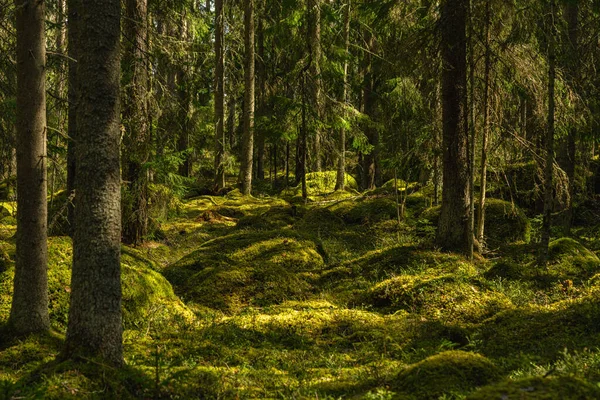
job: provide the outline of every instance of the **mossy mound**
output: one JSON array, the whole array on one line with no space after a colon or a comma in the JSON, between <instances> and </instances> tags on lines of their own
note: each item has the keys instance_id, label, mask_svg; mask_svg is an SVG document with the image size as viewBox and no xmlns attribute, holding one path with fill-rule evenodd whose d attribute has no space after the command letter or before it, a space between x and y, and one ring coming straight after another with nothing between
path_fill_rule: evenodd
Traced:
<instances>
[{"instance_id":1,"label":"mossy mound","mask_svg":"<svg viewBox=\"0 0 600 400\"><path fill-rule=\"evenodd\" d=\"M560 263L569 262L574 266L592 272L600 270L600 258L595 254L577 241L571 238L564 237L553 241L549 245L549 255L550 261Z\"/></svg>"},{"instance_id":2,"label":"mossy mound","mask_svg":"<svg viewBox=\"0 0 600 400\"><path fill-rule=\"evenodd\" d=\"M503 359L505 364L514 364L517 368L520 361L519 354L527 360L536 360L540 362L551 362L567 348L573 350L596 346L600 335L600 296L597 292L574 300L564 300L547 306L531 305L503 311L484 321L475 328L476 336L480 341L481 345L478 349L488 357Z\"/></svg>"},{"instance_id":3,"label":"mossy mound","mask_svg":"<svg viewBox=\"0 0 600 400\"><path fill-rule=\"evenodd\" d=\"M302 219L294 227L295 229L315 234L318 236L322 234L331 235L343 230L345 227L344 221L337 215L327 208L313 208L306 212Z\"/></svg>"},{"instance_id":4,"label":"mossy mound","mask_svg":"<svg viewBox=\"0 0 600 400\"><path fill-rule=\"evenodd\" d=\"M503 310L510 309L514 307L509 299L502 294L490 291L481 287L475 282L467 278L453 275L437 276L432 277L403 275L382 281L371 288L364 297L367 303L390 311L399 310L404 310L421 315L427 318L453 322L478 322L490 317Z\"/></svg>"},{"instance_id":5,"label":"mossy mound","mask_svg":"<svg viewBox=\"0 0 600 400\"><path fill-rule=\"evenodd\" d=\"M573 399L583 400L600 398L600 388L582 380L574 377L564 376L546 378L538 377L528 378L516 380L508 380L492 385L484 387L467 396L467 400L517 400L528 399L535 400Z\"/></svg>"},{"instance_id":6,"label":"mossy mound","mask_svg":"<svg viewBox=\"0 0 600 400\"><path fill-rule=\"evenodd\" d=\"M489 384L500 379L501 375L499 370L490 360L479 354L460 351L446 351L428 358L408 367L397 375L393 384L398 390L419 399L437 399L445 395L458 395L467 393L478 387Z\"/></svg>"},{"instance_id":7,"label":"mossy mound","mask_svg":"<svg viewBox=\"0 0 600 400\"><path fill-rule=\"evenodd\" d=\"M240 229L261 230L271 230L282 229L290 227L296 222L298 213L297 208L288 206L286 207L274 207L261 214L255 215L242 216L237 223L236 227Z\"/></svg>"},{"instance_id":8,"label":"mossy mound","mask_svg":"<svg viewBox=\"0 0 600 400\"><path fill-rule=\"evenodd\" d=\"M193 318L192 314L175 295L168 281L154 269L153 263L134 250L123 247L122 254L122 263L123 313L124 325L126 329L140 329L147 330L159 324L181 321L189 321ZM48 251L49 257L48 280L49 308L51 322L54 328L60 331L65 329L67 321L69 305L71 271L72 245L69 237L51 237L49 241ZM12 266L0 275L0 298L7 299L0 307L0 320L8 318L13 287L14 267Z\"/></svg>"},{"instance_id":9,"label":"mossy mound","mask_svg":"<svg viewBox=\"0 0 600 400\"><path fill-rule=\"evenodd\" d=\"M357 200L348 200L336 203L328 208L331 211L345 222L349 224L370 224L397 218L397 206L395 201L388 197L363 197Z\"/></svg>"},{"instance_id":10,"label":"mossy mound","mask_svg":"<svg viewBox=\"0 0 600 400\"><path fill-rule=\"evenodd\" d=\"M485 240L488 246L495 247L504 244L518 242L518 241L529 242L531 231L531 226L528 218L517 206L509 202L497 199L487 199L485 209ZM421 215L421 218L428 221L430 226L437 230L440 214L441 206L437 206L426 209ZM478 213L478 205L476 205L475 212Z\"/></svg>"},{"instance_id":11,"label":"mossy mound","mask_svg":"<svg viewBox=\"0 0 600 400\"><path fill-rule=\"evenodd\" d=\"M291 299L304 299L311 293L313 274L323 268L324 262L315 243L293 232L242 232L222 237L208 242L164 271L166 277L176 286L177 290L185 299L201 305L225 311L235 311L246 305L266 305L279 303Z\"/></svg>"},{"instance_id":12,"label":"mossy mound","mask_svg":"<svg viewBox=\"0 0 600 400\"><path fill-rule=\"evenodd\" d=\"M346 262L344 266L349 268L353 276L361 276L370 279L382 279L394 275L404 274L417 275L425 274L432 275L452 274L469 275L475 275L478 271L463 256L424 249L414 246L402 246L393 246L380 250L371 251L356 259Z\"/></svg>"}]
</instances>

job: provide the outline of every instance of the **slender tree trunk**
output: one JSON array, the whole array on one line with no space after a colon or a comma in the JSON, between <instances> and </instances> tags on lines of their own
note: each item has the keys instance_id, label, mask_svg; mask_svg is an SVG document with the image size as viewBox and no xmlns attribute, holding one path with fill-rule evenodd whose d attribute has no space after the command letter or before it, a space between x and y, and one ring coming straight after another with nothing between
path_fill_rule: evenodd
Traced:
<instances>
[{"instance_id":1,"label":"slender tree trunk","mask_svg":"<svg viewBox=\"0 0 600 400\"><path fill-rule=\"evenodd\" d=\"M321 143L322 139L319 124L322 119L322 96L321 59L321 0L307 0L308 14L308 42L311 59L311 63L309 69L311 79L310 90L310 103L314 107L316 120L313 124L311 140L312 148L312 170L318 172L322 171L322 164Z\"/></svg>"},{"instance_id":2,"label":"slender tree trunk","mask_svg":"<svg viewBox=\"0 0 600 400\"><path fill-rule=\"evenodd\" d=\"M264 61L265 54L263 18L258 18L257 43L258 53L255 63L257 70L257 78L259 89L257 94L258 108L258 112L259 116L263 116L265 112L265 101L266 95L265 91L266 87L266 67ZM265 180L265 151L266 139L264 130L255 131L255 136L257 137L256 172L257 179L261 180Z\"/></svg>"},{"instance_id":3,"label":"slender tree trunk","mask_svg":"<svg viewBox=\"0 0 600 400\"><path fill-rule=\"evenodd\" d=\"M125 129L123 148L124 167L122 173L127 189L127 193L123 200L122 238L125 243L137 245L142 242L148 231L148 186L147 171L144 166L149 158L150 148L148 104L148 78L146 61L148 28L147 23L147 0L126 0L125 4L124 33L124 57L122 65L124 89L123 106L123 122Z\"/></svg>"},{"instance_id":4,"label":"slender tree trunk","mask_svg":"<svg viewBox=\"0 0 600 400\"><path fill-rule=\"evenodd\" d=\"M348 0L345 6L344 19L344 45L346 58L344 62L343 88L342 99L344 110L342 115L346 118L347 114L345 107L347 106L348 96L348 65L350 37L349 38L350 28L350 14L351 0ZM345 127L340 128L339 147L339 152L335 190L345 190L345 159L346 137Z\"/></svg>"},{"instance_id":5,"label":"slender tree trunk","mask_svg":"<svg viewBox=\"0 0 600 400\"><path fill-rule=\"evenodd\" d=\"M568 25L568 32L570 49L569 76L570 82L576 93L578 91L579 77L579 57L578 36L579 26L578 19L579 9L578 0L574 0L567 3L566 10L566 17ZM575 180L577 148L576 144L578 135L577 128L574 124L568 131L567 144L567 161L565 171L567 175L569 184L569 195L565 218L565 229L567 234L570 234L573 216L573 200L575 192Z\"/></svg>"},{"instance_id":6,"label":"slender tree trunk","mask_svg":"<svg viewBox=\"0 0 600 400\"><path fill-rule=\"evenodd\" d=\"M469 132L468 160L469 164L469 205L468 228L467 236L468 246L468 256L471 261L473 260L474 246L475 215L474 204L475 156L475 142L476 138L474 105L475 105L475 66L474 47L475 43L473 21L473 2L469 0L469 6L468 27L469 35L468 39L469 51Z\"/></svg>"},{"instance_id":7,"label":"slender tree trunk","mask_svg":"<svg viewBox=\"0 0 600 400\"><path fill-rule=\"evenodd\" d=\"M78 134L76 149L77 165L75 224L70 307L65 344L64 356L70 358L82 356L99 358L108 364L119 365L123 364L121 298L120 239L121 235L120 180L120 30L121 0L82 0L80 12L81 22L77 46L81 56L78 62L78 87L82 90L77 110Z\"/></svg>"},{"instance_id":8,"label":"slender tree trunk","mask_svg":"<svg viewBox=\"0 0 600 400\"><path fill-rule=\"evenodd\" d=\"M76 172L76 162L75 143L77 139L77 106L79 99L79 90L76 86L78 81L77 76L79 53L77 48L79 33L81 0L68 0L67 4L68 12L68 22L67 26L69 66L68 79L68 129L67 156L67 192L70 198L74 196ZM71 201L68 205L67 211L68 225L69 223L68 232L72 237L74 230L74 203Z\"/></svg>"},{"instance_id":9,"label":"slender tree trunk","mask_svg":"<svg viewBox=\"0 0 600 400\"><path fill-rule=\"evenodd\" d=\"M224 101L224 48L223 44L224 36L224 19L223 0L215 0L215 48L216 62L215 73L216 77L215 82L215 125L216 129L215 136L215 186L217 190L225 187L225 170L224 165L225 141L226 143L224 124L225 114L224 110L225 106Z\"/></svg>"},{"instance_id":10,"label":"slender tree trunk","mask_svg":"<svg viewBox=\"0 0 600 400\"><path fill-rule=\"evenodd\" d=\"M250 196L252 187L253 150L254 142L254 116L255 94L255 59L254 42L255 44L254 0L244 0L245 49L245 90L244 113L244 127L242 153L242 163L241 167L242 171L242 193Z\"/></svg>"},{"instance_id":11,"label":"slender tree trunk","mask_svg":"<svg viewBox=\"0 0 600 400\"><path fill-rule=\"evenodd\" d=\"M374 82L375 78L374 73L374 66L372 54L374 47L375 39L370 31L365 34L367 43L363 63L363 102L364 112L372 121L375 120L375 103ZM363 154L363 181L362 185L363 189L374 189L376 184L378 171L378 157L379 131L369 122L365 128L365 132L369 142L373 147L372 151L368 154Z\"/></svg>"},{"instance_id":12,"label":"slender tree trunk","mask_svg":"<svg viewBox=\"0 0 600 400\"><path fill-rule=\"evenodd\" d=\"M308 142L307 144L308 130L307 116L306 91L306 76L304 72L301 78L302 112L301 136L302 148L300 166L300 175L302 187L302 198L306 204L308 196L307 192L306 175L307 154L307 150Z\"/></svg>"},{"instance_id":13,"label":"slender tree trunk","mask_svg":"<svg viewBox=\"0 0 600 400\"><path fill-rule=\"evenodd\" d=\"M554 17L555 19L555 4L554 0L550 0L549 8L548 35L548 105L547 127L545 143L544 187L544 208L542 224L540 259L540 264L546 264L548 259L548 248L550 240L551 222L551 217L553 206L553 174L554 152L555 89L556 71L555 36Z\"/></svg>"},{"instance_id":14,"label":"slender tree trunk","mask_svg":"<svg viewBox=\"0 0 600 400\"><path fill-rule=\"evenodd\" d=\"M177 111L177 119L179 131L177 142L177 148L180 153L190 149L190 134L189 113L191 101L191 97L188 79L189 75L182 65L177 65L176 80L178 104ZM179 167L179 175L186 177L190 177L192 172L191 156L186 151L183 162ZM179 38L187 39L189 31L187 17L184 13L181 23L179 34ZM210 91L210 83L209 88Z\"/></svg>"},{"instance_id":15,"label":"slender tree trunk","mask_svg":"<svg viewBox=\"0 0 600 400\"><path fill-rule=\"evenodd\" d=\"M46 115L45 72L46 64L44 21L45 2L41 1L32 2L23 0L16 0L17 66L17 201L16 261L13 297L9 321L11 328L18 334L47 331L49 327L47 269L47 197L46 162Z\"/></svg>"},{"instance_id":16,"label":"slender tree trunk","mask_svg":"<svg viewBox=\"0 0 600 400\"><path fill-rule=\"evenodd\" d=\"M448 250L456 250L467 254L469 250L469 180L467 137L468 133L467 87L466 70L466 29L468 5L468 0L443 0L441 5L442 41L442 58L443 62L442 83L443 143L443 179L442 202L438 231L436 239L438 246Z\"/></svg>"},{"instance_id":17,"label":"slender tree trunk","mask_svg":"<svg viewBox=\"0 0 600 400\"><path fill-rule=\"evenodd\" d=\"M484 243L485 209L485 205L487 185L487 166L488 144L488 139L490 131L490 112L489 95L490 81L491 59L490 34L491 12L491 0L487 0L486 4L485 37L486 42L485 55L484 87L483 100L483 131L481 147L480 187L480 193L477 220L477 237L480 248L480 253L483 249Z\"/></svg>"}]
</instances>

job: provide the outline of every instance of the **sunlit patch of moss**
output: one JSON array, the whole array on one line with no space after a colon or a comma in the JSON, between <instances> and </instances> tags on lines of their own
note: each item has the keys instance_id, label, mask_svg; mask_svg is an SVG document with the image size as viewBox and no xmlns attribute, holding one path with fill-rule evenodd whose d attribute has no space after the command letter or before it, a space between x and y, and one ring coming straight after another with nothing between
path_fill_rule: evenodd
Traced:
<instances>
[{"instance_id":1,"label":"sunlit patch of moss","mask_svg":"<svg viewBox=\"0 0 600 400\"><path fill-rule=\"evenodd\" d=\"M427 317L446 321L477 322L487 318L503 310L514 308L511 301L504 295L490 291L482 287L476 282L467 278L454 275L430 276L417 276L403 275L382 281L371 288L362 299L366 303L389 310L407 310Z\"/></svg>"},{"instance_id":2,"label":"sunlit patch of moss","mask_svg":"<svg viewBox=\"0 0 600 400\"><path fill-rule=\"evenodd\" d=\"M557 377L538 377L515 380L508 380L492 385L484 387L467 396L467 400L477 400L500 399L512 400L531 399L595 399L600 398L600 388L578 378L566 376L559 376Z\"/></svg>"},{"instance_id":3,"label":"sunlit patch of moss","mask_svg":"<svg viewBox=\"0 0 600 400\"><path fill-rule=\"evenodd\" d=\"M216 239L206 243L199 249L165 270L165 274L177 287L180 294L187 300L222 310L233 311L249 304L266 305L296 298L305 299L311 292L314 273L320 271L324 265L323 259L314 242L292 232L287 233L271 232L242 232Z\"/></svg>"},{"instance_id":4,"label":"sunlit patch of moss","mask_svg":"<svg viewBox=\"0 0 600 400\"><path fill-rule=\"evenodd\" d=\"M306 174L306 182L307 194L310 196L319 196L334 193L337 176L337 171L325 171L323 172L313 172ZM283 198L290 199L295 197L302 196L302 186L300 183L299 185L285 189L280 194ZM352 190L356 191L358 187L356 180L350 175L346 173L345 178L345 186L347 190Z\"/></svg>"},{"instance_id":5,"label":"sunlit patch of moss","mask_svg":"<svg viewBox=\"0 0 600 400\"><path fill-rule=\"evenodd\" d=\"M437 399L444 395L451 395L464 394L478 387L491 383L500 379L500 371L490 360L479 354L461 351L447 351L435 355L408 367L399 373L393 384L398 390L421 399Z\"/></svg>"}]
</instances>

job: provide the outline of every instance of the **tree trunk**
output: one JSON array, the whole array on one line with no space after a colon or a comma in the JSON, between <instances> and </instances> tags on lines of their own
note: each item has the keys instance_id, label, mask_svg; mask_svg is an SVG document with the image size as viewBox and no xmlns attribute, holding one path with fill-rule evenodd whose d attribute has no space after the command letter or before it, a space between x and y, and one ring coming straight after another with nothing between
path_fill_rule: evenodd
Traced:
<instances>
[{"instance_id":1,"label":"tree trunk","mask_svg":"<svg viewBox=\"0 0 600 400\"><path fill-rule=\"evenodd\" d=\"M124 89L123 106L123 123L125 130L123 149L124 167L122 173L127 188L127 192L123 202L122 238L125 243L136 245L141 243L147 234L148 222L148 185L147 172L144 165L149 159L150 148L147 97L148 99L148 77L146 61L147 45L147 0L126 0L125 5L125 16L123 20L124 38L124 57L122 65Z\"/></svg>"},{"instance_id":2,"label":"tree trunk","mask_svg":"<svg viewBox=\"0 0 600 400\"><path fill-rule=\"evenodd\" d=\"M436 241L439 246L447 250L455 250L467 254L469 249L469 177L467 140L468 126L466 63L466 21L468 5L468 0L443 0L441 8L442 59L443 63L442 80L443 160L443 177L442 200L438 231Z\"/></svg>"},{"instance_id":3,"label":"tree trunk","mask_svg":"<svg viewBox=\"0 0 600 400\"><path fill-rule=\"evenodd\" d=\"M12 329L19 334L45 331L49 329L47 269L47 207L46 152L46 105L45 82L46 55L45 50L44 17L45 5L43 1L30 2L23 0L18 0L14 3L16 7L17 53L17 196L16 260L13 297L9 322Z\"/></svg>"},{"instance_id":4,"label":"tree trunk","mask_svg":"<svg viewBox=\"0 0 600 400\"><path fill-rule=\"evenodd\" d=\"M321 143L322 139L319 125L322 118L322 97L321 60L321 0L307 0L308 14L308 42L311 61L309 71L311 79L310 90L310 102L315 111L315 120L312 126L312 134L311 138L312 142L311 156L312 162L312 170L319 173L322 169L322 164Z\"/></svg>"},{"instance_id":5,"label":"tree trunk","mask_svg":"<svg viewBox=\"0 0 600 400\"><path fill-rule=\"evenodd\" d=\"M77 165L75 224L70 306L64 356L73 358L78 356L97 357L112 365L123 364L122 341L120 243L121 230L120 180L120 26L121 0L82 0L80 12L81 22L77 47L80 52L77 71L81 96L77 109L78 137L76 149Z\"/></svg>"},{"instance_id":6,"label":"tree trunk","mask_svg":"<svg viewBox=\"0 0 600 400\"><path fill-rule=\"evenodd\" d=\"M69 64L68 81L68 131L67 154L67 192L71 198L74 194L76 173L76 162L75 143L77 139L77 121L76 117L79 98L79 90L76 86L78 81L77 76L79 53L77 48L79 33L80 18L79 11L81 8L81 0L68 0L67 6L68 10L68 17L67 32ZM68 225L69 223L68 232L72 237L74 230L74 203L71 201L68 205L67 211Z\"/></svg>"},{"instance_id":7,"label":"tree trunk","mask_svg":"<svg viewBox=\"0 0 600 400\"><path fill-rule=\"evenodd\" d=\"M547 21L548 29L548 105L547 127L544 149L545 147L544 184L544 205L541 237L539 262L544 265L547 263L551 229L551 217L553 206L553 178L554 146L555 92L556 68L555 39L554 17L555 19L555 5L554 0L550 0L549 20Z\"/></svg>"},{"instance_id":8,"label":"tree trunk","mask_svg":"<svg viewBox=\"0 0 600 400\"><path fill-rule=\"evenodd\" d=\"M349 48L350 42L349 38L350 26L350 14L351 0L348 0L345 6L344 19L344 45L346 58L344 62L343 88L342 99L344 110L342 114L345 120L347 114L346 109L348 98L348 66ZM335 190L345 190L345 159L346 137L345 127L340 128L339 147L338 152L339 150L336 181Z\"/></svg>"},{"instance_id":9,"label":"tree trunk","mask_svg":"<svg viewBox=\"0 0 600 400\"><path fill-rule=\"evenodd\" d=\"M215 0L215 52L216 58L215 77L215 125L216 129L215 134L215 186L217 190L225 187L225 171L224 164L225 142L225 136L224 121L225 117L224 90L224 48L223 44L224 36L224 23L223 0Z\"/></svg>"},{"instance_id":10,"label":"tree trunk","mask_svg":"<svg viewBox=\"0 0 600 400\"><path fill-rule=\"evenodd\" d=\"M377 155L379 138L379 133L372 123L375 119L375 109L374 76L374 66L372 54L375 42L373 34L369 31L365 34L366 38L366 48L363 61L363 102L364 112L370 119L365 128L365 132L370 144L374 147L369 154L363 154L363 171L362 188L369 190L375 188L377 179L378 159Z\"/></svg>"},{"instance_id":11,"label":"tree trunk","mask_svg":"<svg viewBox=\"0 0 600 400\"><path fill-rule=\"evenodd\" d=\"M490 131L490 112L489 95L490 81L491 59L490 34L491 12L491 0L487 0L486 4L485 37L486 42L485 55L484 89L483 98L483 130L481 148L480 188L480 193L477 220L477 239L480 247L479 251L483 251L484 241L485 211L485 205L487 185L487 165L488 139Z\"/></svg>"},{"instance_id":12,"label":"tree trunk","mask_svg":"<svg viewBox=\"0 0 600 400\"><path fill-rule=\"evenodd\" d=\"M579 25L578 20L578 15L579 11L578 0L574 0L567 3L566 10L566 17L568 25L569 47L570 61L568 65L570 83L576 93L578 91L579 77L579 59L578 36ZM568 201L564 223L566 233L570 234L573 216L573 200L575 192L575 178L576 152L577 148L576 144L578 135L577 128L574 123L569 130L567 140L567 157L565 169L568 178L569 192Z\"/></svg>"},{"instance_id":13,"label":"tree trunk","mask_svg":"<svg viewBox=\"0 0 600 400\"><path fill-rule=\"evenodd\" d=\"M178 63L176 67L177 93L178 104L176 112L179 132L177 139L177 150L180 152L185 152L183 161L179 167L179 175L186 177L190 177L192 172L191 156L187 151L190 149L189 114L191 99L190 89L188 79L189 75L182 64ZM188 35L188 22L184 14L180 26L179 37L186 41Z\"/></svg>"},{"instance_id":14,"label":"tree trunk","mask_svg":"<svg viewBox=\"0 0 600 400\"><path fill-rule=\"evenodd\" d=\"M242 163L241 167L242 171L242 193L250 196L252 187L253 148L254 144L254 116L255 94L255 64L254 37L255 33L254 24L254 0L244 0L245 48L245 90L244 113L244 125L242 155Z\"/></svg>"}]
</instances>

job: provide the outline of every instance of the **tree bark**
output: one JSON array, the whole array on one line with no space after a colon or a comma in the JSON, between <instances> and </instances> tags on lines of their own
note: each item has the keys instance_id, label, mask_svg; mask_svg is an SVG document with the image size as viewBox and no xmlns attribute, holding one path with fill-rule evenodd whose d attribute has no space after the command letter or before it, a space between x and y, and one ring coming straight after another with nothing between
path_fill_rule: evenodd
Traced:
<instances>
[{"instance_id":1,"label":"tree bark","mask_svg":"<svg viewBox=\"0 0 600 400\"><path fill-rule=\"evenodd\" d=\"M121 0L82 0L80 12L80 33L77 46L81 56L78 62L78 85L81 95L77 109L78 137L76 148L77 162L75 225L70 307L65 345L64 356L73 358L79 356L96 357L112 365L123 364L122 335L120 249L121 222L120 193L120 47L120 28Z\"/></svg>"},{"instance_id":2,"label":"tree bark","mask_svg":"<svg viewBox=\"0 0 600 400\"><path fill-rule=\"evenodd\" d=\"M146 55L147 51L147 0L127 0L125 4L124 33L124 57L122 65L124 89L123 106L123 122L125 129L123 152L124 166L122 173L128 191L123 202L123 227L122 238L125 243L137 245L141 243L147 234L148 226L148 185L147 172L144 165L149 159L150 148L148 104L148 79Z\"/></svg>"},{"instance_id":3,"label":"tree bark","mask_svg":"<svg viewBox=\"0 0 600 400\"><path fill-rule=\"evenodd\" d=\"M447 250L454 250L467 254L469 250L469 177L467 139L468 131L467 89L466 68L466 22L468 6L468 0L444 0L441 5L442 55L443 67L442 78L443 162L443 181L441 210L436 241L439 246Z\"/></svg>"},{"instance_id":4,"label":"tree bark","mask_svg":"<svg viewBox=\"0 0 600 400\"><path fill-rule=\"evenodd\" d=\"M310 90L310 101L315 111L315 120L312 125L311 146L312 171L319 172L322 170L322 164L321 143L322 139L319 125L322 118L322 110L323 102L322 97L321 60L321 0L307 0L308 14L308 42L311 61L309 71L311 79Z\"/></svg>"},{"instance_id":5,"label":"tree bark","mask_svg":"<svg viewBox=\"0 0 600 400\"><path fill-rule=\"evenodd\" d=\"M477 240L480 247L479 251L483 251L484 241L485 217L485 205L487 185L487 167L488 139L490 131L490 112L489 95L490 81L491 59L490 29L491 17L491 0L487 0L486 4L485 37L486 42L485 55L484 85L483 102L483 130L481 148L480 186L480 193L477 220Z\"/></svg>"},{"instance_id":6,"label":"tree bark","mask_svg":"<svg viewBox=\"0 0 600 400\"><path fill-rule=\"evenodd\" d=\"M539 261L541 265L546 265L548 258L548 248L550 240L551 228L551 217L553 206L553 166L554 162L555 96L556 65L555 42L555 30L554 26L555 10L555 4L554 0L550 0L549 9L549 17L547 23L548 28L547 32L548 38L548 109L546 135L544 146L544 204L542 226Z\"/></svg>"},{"instance_id":7,"label":"tree bark","mask_svg":"<svg viewBox=\"0 0 600 400\"><path fill-rule=\"evenodd\" d=\"M44 1L31 2L24 0L16 0L17 60L17 204L16 260L13 297L9 320L9 325L17 334L47 331L49 327L47 269L47 211L46 146L46 107L45 80L46 76L45 28L44 17L45 5Z\"/></svg>"},{"instance_id":8,"label":"tree bark","mask_svg":"<svg viewBox=\"0 0 600 400\"><path fill-rule=\"evenodd\" d=\"M215 55L216 59L215 76L215 125L216 129L215 134L215 186L217 190L225 187L225 171L224 164L225 142L226 142L224 124L225 115L224 92L224 48L223 44L224 36L224 19L223 0L215 0Z\"/></svg>"},{"instance_id":9,"label":"tree bark","mask_svg":"<svg viewBox=\"0 0 600 400\"><path fill-rule=\"evenodd\" d=\"M568 65L570 83L574 91L578 93L579 75L579 53L578 40L579 24L578 20L579 8L578 0L573 0L567 3L566 10L566 17L568 25L569 49L569 56L570 61ZM569 192L568 201L565 218L565 230L567 234L570 234L573 216L573 200L575 192L575 179L577 148L576 144L578 135L577 128L574 124L568 131L567 144L567 161L565 169L568 178Z\"/></svg>"},{"instance_id":10,"label":"tree bark","mask_svg":"<svg viewBox=\"0 0 600 400\"><path fill-rule=\"evenodd\" d=\"M350 16L351 0L348 0L345 6L344 19L344 46L346 58L344 62L343 88L342 95L342 101L344 109L342 114L345 120L347 114L346 109L348 98L348 64L350 39L349 35L350 31ZM345 190L345 159L346 137L345 127L341 127L339 135L339 152L337 170L335 190Z\"/></svg>"},{"instance_id":11,"label":"tree bark","mask_svg":"<svg viewBox=\"0 0 600 400\"><path fill-rule=\"evenodd\" d=\"M254 38L255 34L254 11L254 0L244 0L245 50L245 89L244 112L244 127L242 153L242 186L242 193L250 196L252 187L253 150L254 142L254 116L255 94L255 61Z\"/></svg>"},{"instance_id":12,"label":"tree bark","mask_svg":"<svg viewBox=\"0 0 600 400\"><path fill-rule=\"evenodd\" d=\"M69 58L68 67L68 131L67 154L67 192L70 198L74 195L76 174L76 160L75 145L77 138L77 117L76 119L79 90L76 85L78 81L77 74L79 55L77 47L79 33L81 0L68 0L67 4L68 12L67 37L68 43L68 54ZM68 205L67 211L68 225L68 232L71 237L74 231L74 203L71 201Z\"/></svg>"}]
</instances>

